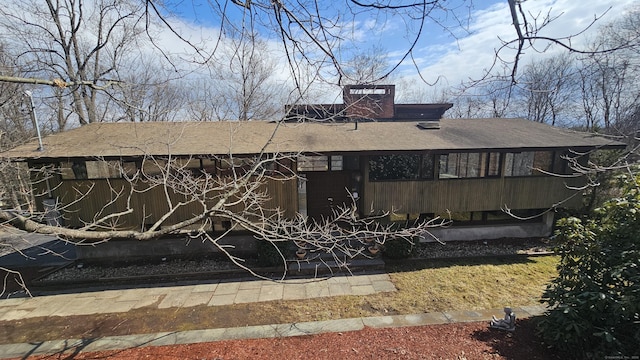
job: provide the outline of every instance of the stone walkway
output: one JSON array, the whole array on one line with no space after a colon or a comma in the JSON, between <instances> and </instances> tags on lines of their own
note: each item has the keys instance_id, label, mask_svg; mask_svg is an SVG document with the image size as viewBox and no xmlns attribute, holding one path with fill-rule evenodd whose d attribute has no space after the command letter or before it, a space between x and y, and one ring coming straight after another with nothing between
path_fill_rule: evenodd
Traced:
<instances>
[{"instance_id":1,"label":"stone walkway","mask_svg":"<svg viewBox=\"0 0 640 360\"><path fill-rule=\"evenodd\" d=\"M349 276L339 276L323 280L287 280L279 282L256 280L225 282L180 286L110 290L0 300L0 320L16 320L44 316L66 316L126 312L132 309L148 306L162 308L181 308L202 305L215 306L277 300L297 300L340 295L367 295L379 292L391 292L396 290L387 273ZM51 341L0 345L0 358L21 358L31 355L110 350L144 346L156 346L208 342L235 339L268 338L362 330L365 326L376 328L426 325L476 321L489 321L492 315L502 316L502 309L473 311L455 311L405 315L342 319L325 321L183 331L121 336L113 336L91 339L63 339ZM540 306L513 308L519 319L542 314L545 309Z\"/></svg>"},{"instance_id":2,"label":"stone walkway","mask_svg":"<svg viewBox=\"0 0 640 360\"><path fill-rule=\"evenodd\" d=\"M465 311L453 311L406 315L342 319L323 321L226 328L185 331L119 336L114 336L92 339L69 339L31 343L24 343L0 345L0 358L22 357L26 355L56 354L124 349L135 347L175 345L242 339L286 337L308 335L330 332L342 332L362 330L365 326L375 328L417 326L463 322L488 321L492 315L501 315L502 309ZM543 314L544 308L540 306L513 308L520 319Z\"/></svg>"},{"instance_id":3,"label":"stone walkway","mask_svg":"<svg viewBox=\"0 0 640 360\"><path fill-rule=\"evenodd\" d=\"M322 280L301 280L295 279L278 282L263 280L254 280L227 282L223 281L194 285L142 288L75 293L0 300L0 320L16 320L44 316L68 316L126 312L133 309L151 306L159 308L191 307L201 305L215 306L278 300L298 300L321 297L347 295L368 295L380 292L397 291L387 273L349 276L338 276Z\"/></svg>"},{"instance_id":4,"label":"stone walkway","mask_svg":"<svg viewBox=\"0 0 640 360\"><path fill-rule=\"evenodd\" d=\"M110 290L102 290L37 296L33 298L18 298L0 299L0 320L11 321L37 317L86 315L108 313L120 313L143 307L166 308L186 308L200 305L215 306L278 300L296 300L345 295L368 295L381 292L392 292L397 290L387 273L348 276L338 276L323 280L287 280L279 282L250 279L239 281L220 281L189 285ZM502 316L502 309L469 311L452 311L405 315L341 319L325 321L183 331L83 339L63 339L50 341L0 345L0 358L25 358L30 355L49 354L61 354L66 352L111 350L142 346L155 346L207 342L234 339L266 338L361 330L366 326L375 328L425 325L475 321L489 321L492 315ZM513 308L519 319L539 315L546 310L540 306ZM12 260L11 256L2 256L5 262Z\"/></svg>"}]
</instances>

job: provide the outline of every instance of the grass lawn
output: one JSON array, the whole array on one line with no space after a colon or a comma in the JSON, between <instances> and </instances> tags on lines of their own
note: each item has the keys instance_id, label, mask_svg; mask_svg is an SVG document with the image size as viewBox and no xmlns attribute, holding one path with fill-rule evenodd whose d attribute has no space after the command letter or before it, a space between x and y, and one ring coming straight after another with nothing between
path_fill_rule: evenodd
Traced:
<instances>
[{"instance_id":1,"label":"grass lawn","mask_svg":"<svg viewBox=\"0 0 640 360\"><path fill-rule=\"evenodd\" d=\"M398 264L387 269L398 291L364 296L345 296L295 301L267 303L270 312L279 313L290 321L322 320L351 317L408 314L452 310L468 310L501 308L505 306L522 306L539 304L540 297L547 283L557 275L556 268L558 256L541 256L540 257L490 258L471 260L427 260L404 265Z\"/></svg>"},{"instance_id":2,"label":"grass lawn","mask_svg":"<svg viewBox=\"0 0 640 360\"><path fill-rule=\"evenodd\" d=\"M451 310L467 310L500 308L508 305L513 307L537 304L547 282L556 275L557 256L543 256L539 257L487 258L471 260L433 260L387 265L387 270L398 291L364 296L341 296L291 301L277 301L224 306L159 309L149 307L137 309L124 313L85 316L36 318L10 322L0 322L0 343L50 340L55 339L148 333L164 331L176 331L323 320L343 318L418 313Z\"/></svg>"}]
</instances>

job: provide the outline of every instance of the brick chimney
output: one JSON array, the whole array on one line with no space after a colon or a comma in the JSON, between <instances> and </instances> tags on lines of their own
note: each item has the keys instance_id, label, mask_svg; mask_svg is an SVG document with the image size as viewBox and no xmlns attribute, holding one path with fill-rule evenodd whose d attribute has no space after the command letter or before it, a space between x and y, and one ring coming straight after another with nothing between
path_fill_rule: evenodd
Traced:
<instances>
[{"instance_id":1,"label":"brick chimney","mask_svg":"<svg viewBox=\"0 0 640 360\"><path fill-rule=\"evenodd\" d=\"M395 114L394 105L395 85L346 85L343 89L343 101L345 105L346 116L350 119L389 119L394 118Z\"/></svg>"}]
</instances>

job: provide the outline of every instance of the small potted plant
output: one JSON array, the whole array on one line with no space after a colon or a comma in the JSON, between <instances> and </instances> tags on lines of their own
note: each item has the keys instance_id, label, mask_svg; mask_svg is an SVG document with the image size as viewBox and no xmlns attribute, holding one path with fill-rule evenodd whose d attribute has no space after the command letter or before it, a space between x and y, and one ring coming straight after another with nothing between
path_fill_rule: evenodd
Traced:
<instances>
[{"instance_id":1,"label":"small potted plant","mask_svg":"<svg viewBox=\"0 0 640 360\"><path fill-rule=\"evenodd\" d=\"M370 254L375 255L379 252L380 249L377 243L375 243L372 245L367 247L367 248L370 253Z\"/></svg>"},{"instance_id":2,"label":"small potted plant","mask_svg":"<svg viewBox=\"0 0 640 360\"><path fill-rule=\"evenodd\" d=\"M296 251L296 255L298 259L304 259L307 253L307 251L306 249L302 247L298 247L298 249Z\"/></svg>"}]
</instances>

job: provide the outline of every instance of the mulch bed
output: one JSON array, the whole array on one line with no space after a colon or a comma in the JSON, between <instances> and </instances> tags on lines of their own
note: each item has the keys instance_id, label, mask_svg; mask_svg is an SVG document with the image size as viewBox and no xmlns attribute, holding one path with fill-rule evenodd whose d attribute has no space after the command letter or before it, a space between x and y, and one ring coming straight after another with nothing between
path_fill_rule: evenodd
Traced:
<instances>
[{"instance_id":1,"label":"mulch bed","mask_svg":"<svg viewBox=\"0 0 640 360\"><path fill-rule=\"evenodd\" d=\"M535 325L532 319L519 320L515 333L511 333L488 329L486 322L465 323L412 327L375 329L369 328L360 331L331 333L316 335L294 337L222 341L218 342L156 347L145 347L111 351L84 353L77 349L71 349L64 353L30 357L29 359L205 359L334 359L533 359L560 359L556 355L539 342L534 333Z\"/></svg>"}]
</instances>

